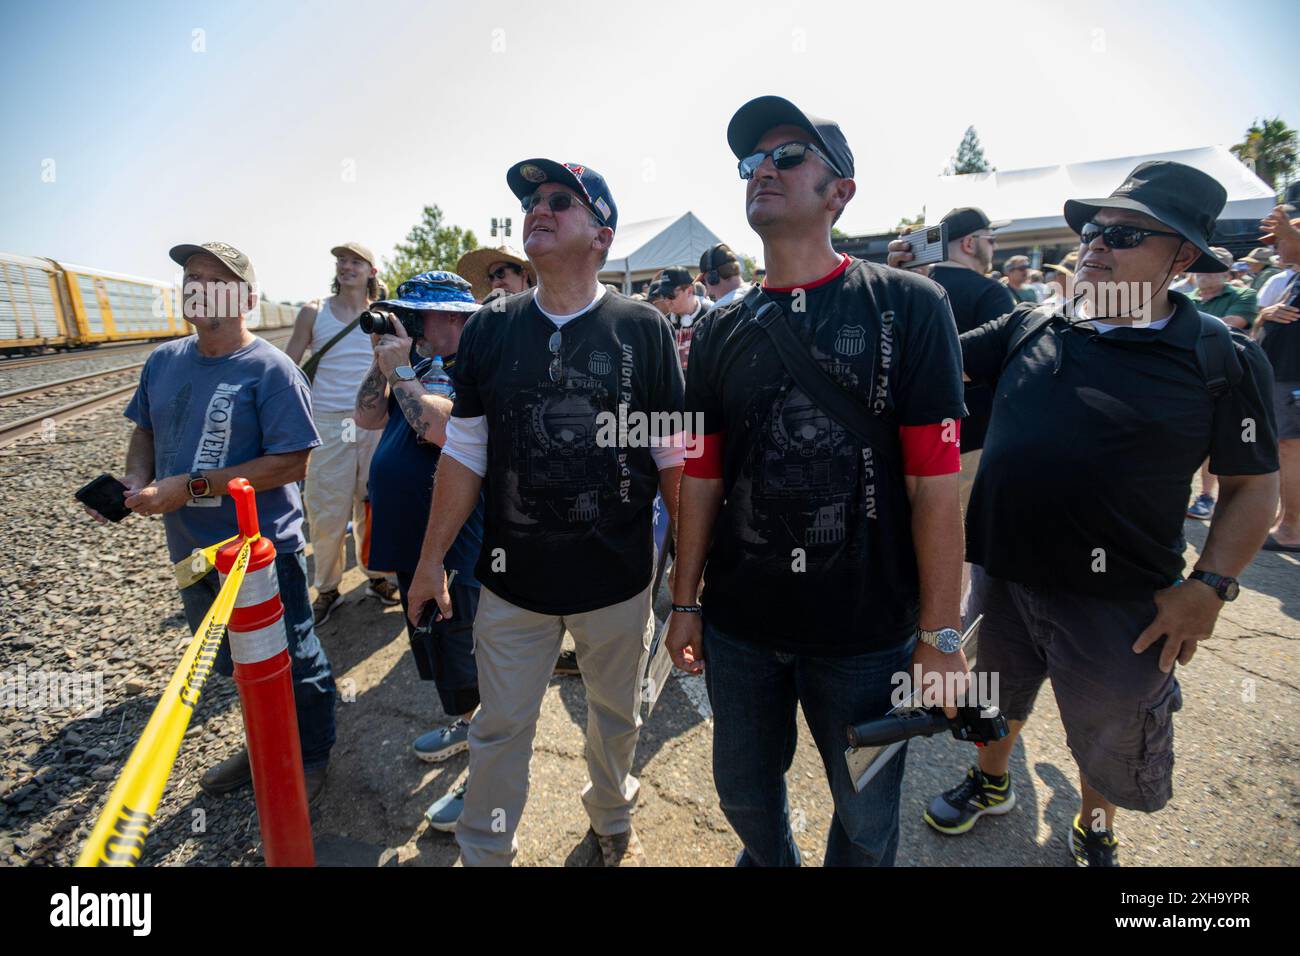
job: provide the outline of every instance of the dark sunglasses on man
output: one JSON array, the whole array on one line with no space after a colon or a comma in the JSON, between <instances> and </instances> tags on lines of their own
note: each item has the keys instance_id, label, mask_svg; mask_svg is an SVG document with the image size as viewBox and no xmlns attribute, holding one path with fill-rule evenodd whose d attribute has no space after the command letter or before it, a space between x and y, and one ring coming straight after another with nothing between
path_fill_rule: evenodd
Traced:
<instances>
[{"instance_id":1,"label":"dark sunglasses on man","mask_svg":"<svg viewBox=\"0 0 1300 956\"><path fill-rule=\"evenodd\" d=\"M779 170L787 170L798 166L804 162L810 152L819 157L838 177L844 175L831 159L814 144L794 141L779 145L770 150L756 152L739 161L738 165L739 175L742 180L751 179L766 157L771 156L775 168Z\"/></svg>"},{"instance_id":2,"label":"dark sunglasses on man","mask_svg":"<svg viewBox=\"0 0 1300 956\"><path fill-rule=\"evenodd\" d=\"M563 191L555 191L544 196L538 192L534 192L522 200L522 208L525 214L530 214L544 199L551 213L558 213L566 211L576 205L596 215L592 210L572 193Z\"/></svg>"},{"instance_id":3,"label":"dark sunglasses on man","mask_svg":"<svg viewBox=\"0 0 1300 956\"><path fill-rule=\"evenodd\" d=\"M515 274L522 274L522 268L512 263L507 263L495 270L488 273L489 280L499 281L503 279L511 272Z\"/></svg>"},{"instance_id":4,"label":"dark sunglasses on man","mask_svg":"<svg viewBox=\"0 0 1300 956\"><path fill-rule=\"evenodd\" d=\"M1160 236L1182 238L1180 234L1168 231L1152 230L1125 224L1113 224L1104 226L1095 222L1089 222L1083 226L1079 234L1084 245L1090 244L1099 236L1108 248L1125 250L1136 248L1149 236Z\"/></svg>"}]
</instances>

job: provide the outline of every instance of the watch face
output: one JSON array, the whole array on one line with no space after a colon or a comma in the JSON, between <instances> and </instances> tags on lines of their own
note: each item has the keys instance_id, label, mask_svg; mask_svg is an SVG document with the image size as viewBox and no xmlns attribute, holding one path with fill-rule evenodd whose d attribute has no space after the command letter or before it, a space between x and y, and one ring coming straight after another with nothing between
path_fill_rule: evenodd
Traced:
<instances>
[{"instance_id":1,"label":"watch face","mask_svg":"<svg viewBox=\"0 0 1300 956\"><path fill-rule=\"evenodd\" d=\"M1235 600L1239 593L1239 585L1236 580L1230 579L1224 582L1222 594L1224 600L1229 601Z\"/></svg>"},{"instance_id":2,"label":"watch face","mask_svg":"<svg viewBox=\"0 0 1300 956\"><path fill-rule=\"evenodd\" d=\"M195 478L189 480L189 489L192 497L206 497L209 493L209 483L207 478Z\"/></svg>"}]
</instances>

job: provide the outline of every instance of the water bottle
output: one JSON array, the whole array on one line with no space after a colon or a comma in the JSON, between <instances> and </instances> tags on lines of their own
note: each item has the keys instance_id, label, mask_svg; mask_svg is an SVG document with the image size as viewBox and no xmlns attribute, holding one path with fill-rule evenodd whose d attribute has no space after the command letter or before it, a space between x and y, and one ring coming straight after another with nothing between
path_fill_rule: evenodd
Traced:
<instances>
[{"instance_id":1,"label":"water bottle","mask_svg":"<svg viewBox=\"0 0 1300 956\"><path fill-rule=\"evenodd\" d=\"M421 382L427 390L435 394L451 399L455 393L452 381L445 369L441 356L435 355L428 370L421 377Z\"/></svg>"}]
</instances>

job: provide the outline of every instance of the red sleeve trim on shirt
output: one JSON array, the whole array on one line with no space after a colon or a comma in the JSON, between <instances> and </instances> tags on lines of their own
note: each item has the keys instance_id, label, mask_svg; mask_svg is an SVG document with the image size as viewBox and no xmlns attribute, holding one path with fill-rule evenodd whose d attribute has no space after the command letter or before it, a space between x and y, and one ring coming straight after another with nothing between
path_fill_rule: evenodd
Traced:
<instances>
[{"instance_id":1,"label":"red sleeve trim on shirt","mask_svg":"<svg viewBox=\"0 0 1300 956\"><path fill-rule=\"evenodd\" d=\"M960 472L960 420L916 426L900 426L899 431L905 475L918 477L937 476Z\"/></svg>"},{"instance_id":2,"label":"red sleeve trim on shirt","mask_svg":"<svg viewBox=\"0 0 1300 956\"><path fill-rule=\"evenodd\" d=\"M683 471L684 475L700 479L721 479L723 475L723 452L725 441L725 431L698 436L697 454L692 454L689 441Z\"/></svg>"},{"instance_id":3,"label":"red sleeve trim on shirt","mask_svg":"<svg viewBox=\"0 0 1300 956\"><path fill-rule=\"evenodd\" d=\"M764 282L762 287L766 292L785 293L793 292L797 288L808 290L827 284L844 273L853 259L847 254L841 254L842 258L840 264L828 274L812 282L790 287L771 287Z\"/></svg>"}]
</instances>

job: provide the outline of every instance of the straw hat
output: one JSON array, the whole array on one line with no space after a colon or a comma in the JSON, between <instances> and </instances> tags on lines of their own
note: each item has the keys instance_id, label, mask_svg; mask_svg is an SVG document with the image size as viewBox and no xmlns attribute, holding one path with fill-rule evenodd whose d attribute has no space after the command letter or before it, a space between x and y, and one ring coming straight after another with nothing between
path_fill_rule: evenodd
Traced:
<instances>
[{"instance_id":1,"label":"straw hat","mask_svg":"<svg viewBox=\"0 0 1300 956\"><path fill-rule=\"evenodd\" d=\"M493 288L487 273L490 266L498 262L505 262L520 266L535 284L535 274L529 262L522 253L507 246L499 246L476 249L463 255L457 264L455 272L470 282L475 299L481 302Z\"/></svg>"}]
</instances>

